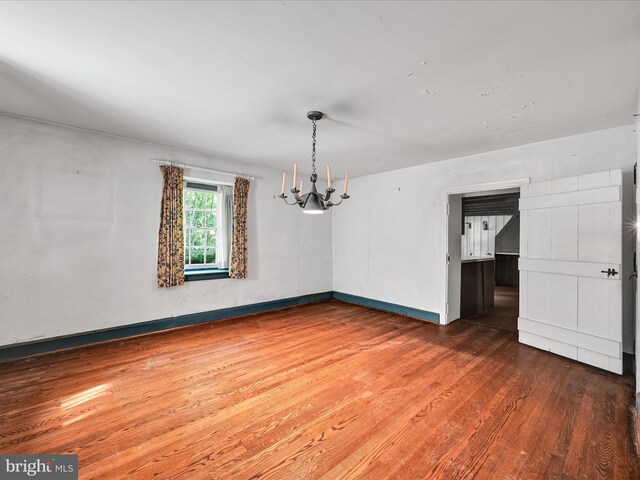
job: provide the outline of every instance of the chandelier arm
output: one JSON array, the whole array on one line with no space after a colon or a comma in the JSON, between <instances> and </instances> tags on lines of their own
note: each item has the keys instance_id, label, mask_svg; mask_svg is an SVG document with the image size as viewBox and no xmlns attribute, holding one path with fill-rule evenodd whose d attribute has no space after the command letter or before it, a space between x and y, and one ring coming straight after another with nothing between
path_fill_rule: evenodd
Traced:
<instances>
[{"instance_id":1,"label":"chandelier arm","mask_svg":"<svg viewBox=\"0 0 640 480\"><path fill-rule=\"evenodd\" d=\"M350 196L346 194L342 194L341 196L340 194L341 201L337 203L329 202L329 206L337 206L341 204L344 200L350 198Z\"/></svg>"},{"instance_id":2,"label":"chandelier arm","mask_svg":"<svg viewBox=\"0 0 640 480\"><path fill-rule=\"evenodd\" d=\"M333 192L335 192L335 189L331 188L327 188L329 189L326 189L326 193L323 198L323 201L328 202L330 199Z\"/></svg>"},{"instance_id":3,"label":"chandelier arm","mask_svg":"<svg viewBox=\"0 0 640 480\"><path fill-rule=\"evenodd\" d=\"M301 191L296 188L290 190L291 192L294 196L295 201L292 203L290 203L285 199L289 198L288 196L283 193L277 196L282 199L283 199L286 204L292 206L297 204L301 204L302 200L302 197L297 194Z\"/></svg>"},{"instance_id":4,"label":"chandelier arm","mask_svg":"<svg viewBox=\"0 0 640 480\"><path fill-rule=\"evenodd\" d=\"M300 201L295 201L292 203L290 203L286 200L287 196L280 196L280 198L282 198L286 204L292 206L300 203L298 202Z\"/></svg>"}]
</instances>

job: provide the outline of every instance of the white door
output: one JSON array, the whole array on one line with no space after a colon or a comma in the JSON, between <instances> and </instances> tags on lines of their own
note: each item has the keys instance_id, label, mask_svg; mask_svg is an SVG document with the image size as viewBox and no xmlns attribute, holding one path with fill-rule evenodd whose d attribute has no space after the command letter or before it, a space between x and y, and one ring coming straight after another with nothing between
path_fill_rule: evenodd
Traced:
<instances>
[{"instance_id":1,"label":"white door","mask_svg":"<svg viewBox=\"0 0 640 480\"><path fill-rule=\"evenodd\" d=\"M622 172L618 169L530 184L522 186L520 204L521 218L520 261L520 312L518 324L520 342L617 373L622 374L622 290L621 285L622 229Z\"/></svg>"}]
</instances>

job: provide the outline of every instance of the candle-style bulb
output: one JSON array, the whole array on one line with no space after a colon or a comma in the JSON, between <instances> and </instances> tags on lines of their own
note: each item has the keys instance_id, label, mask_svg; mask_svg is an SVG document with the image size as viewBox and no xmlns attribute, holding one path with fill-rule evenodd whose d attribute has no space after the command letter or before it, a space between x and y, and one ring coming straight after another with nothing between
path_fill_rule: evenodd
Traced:
<instances>
[{"instance_id":1,"label":"candle-style bulb","mask_svg":"<svg viewBox=\"0 0 640 480\"><path fill-rule=\"evenodd\" d=\"M296 187L297 181L297 163L294 163L293 177L292 188L293 189L297 188Z\"/></svg>"}]
</instances>

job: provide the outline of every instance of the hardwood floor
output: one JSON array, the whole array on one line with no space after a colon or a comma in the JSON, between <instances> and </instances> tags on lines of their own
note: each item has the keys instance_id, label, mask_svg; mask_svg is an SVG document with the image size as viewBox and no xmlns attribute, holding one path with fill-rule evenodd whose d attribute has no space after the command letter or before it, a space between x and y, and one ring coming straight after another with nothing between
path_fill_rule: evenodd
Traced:
<instances>
[{"instance_id":1,"label":"hardwood floor","mask_svg":"<svg viewBox=\"0 0 640 480\"><path fill-rule=\"evenodd\" d=\"M502 287L496 286L494 296L494 306L484 311L465 318L465 320L482 324L487 326L504 329L516 332L517 330L519 303L519 289L516 287Z\"/></svg>"},{"instance_id":2,"label":"hardwood floor","mask_svg":"<svg viewBox=\"0 0 640 480\"><path fill-rule=\"evenodd\" d=\"M29 360L0 364L0 453L78 453L81 479L315 478L419 479L424 478L532 479L553 478L640 478L640 465L632 446L630 408L633 401L632 377L612 374L516 343L516 333L471 322L460 322L444 327L334 301L192 327L38 357Z\"/></svg>"}]
</instances>

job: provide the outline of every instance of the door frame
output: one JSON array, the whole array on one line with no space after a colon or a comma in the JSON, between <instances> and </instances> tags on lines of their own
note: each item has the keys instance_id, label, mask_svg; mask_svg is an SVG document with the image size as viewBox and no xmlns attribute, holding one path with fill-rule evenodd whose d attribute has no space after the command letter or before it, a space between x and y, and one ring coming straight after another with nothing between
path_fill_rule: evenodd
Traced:
<instances>
[{"instance_id":1,"label":"door frame","mask_svg":"<svg viewBox=\"0 0 640 480\"><path fill-rule=\"evenodd\" d=\"M633 324L635 332L634 340L635 346L635 360L632 367L635 371L635 389L636 411L640 414L640 347L640 289L638 285L637 271L637 257L640 253L640 185L638 185L636 179L638 164L636 163L634 169L634 183L633 188L635 197L633 202L634 208L635 230L634 255L634 269L633 273L636 274L636 280L633 284L633 295L635 303L633 307ZM635 123L640 126L640 118ZM640 159L640 150L637 157ZM623 346L623 359L625 354ZM639 146L640 144L640 136L639 138Z\"/></svg>"},{"instance_id":2,"label":"door frame","mask_svg":"<svg viewBox=\"0 0 640 480\"><path fill-rule=\"evenodd\" d=\"M475 193L504 190L516 188L520 188L524 185L531 183L530 177L524 177L511 180L484 183L442 188L443 234L442 246L443 248L442 262L444 275L443 278L443 294L441 306L440 324L443 325L450 323L447 318L447 305L449 302L449 290L448 286L449 272L447 259L449 242L449 197L452 195L457 195L469 193Z\"/></svg>"}]
</instances>

